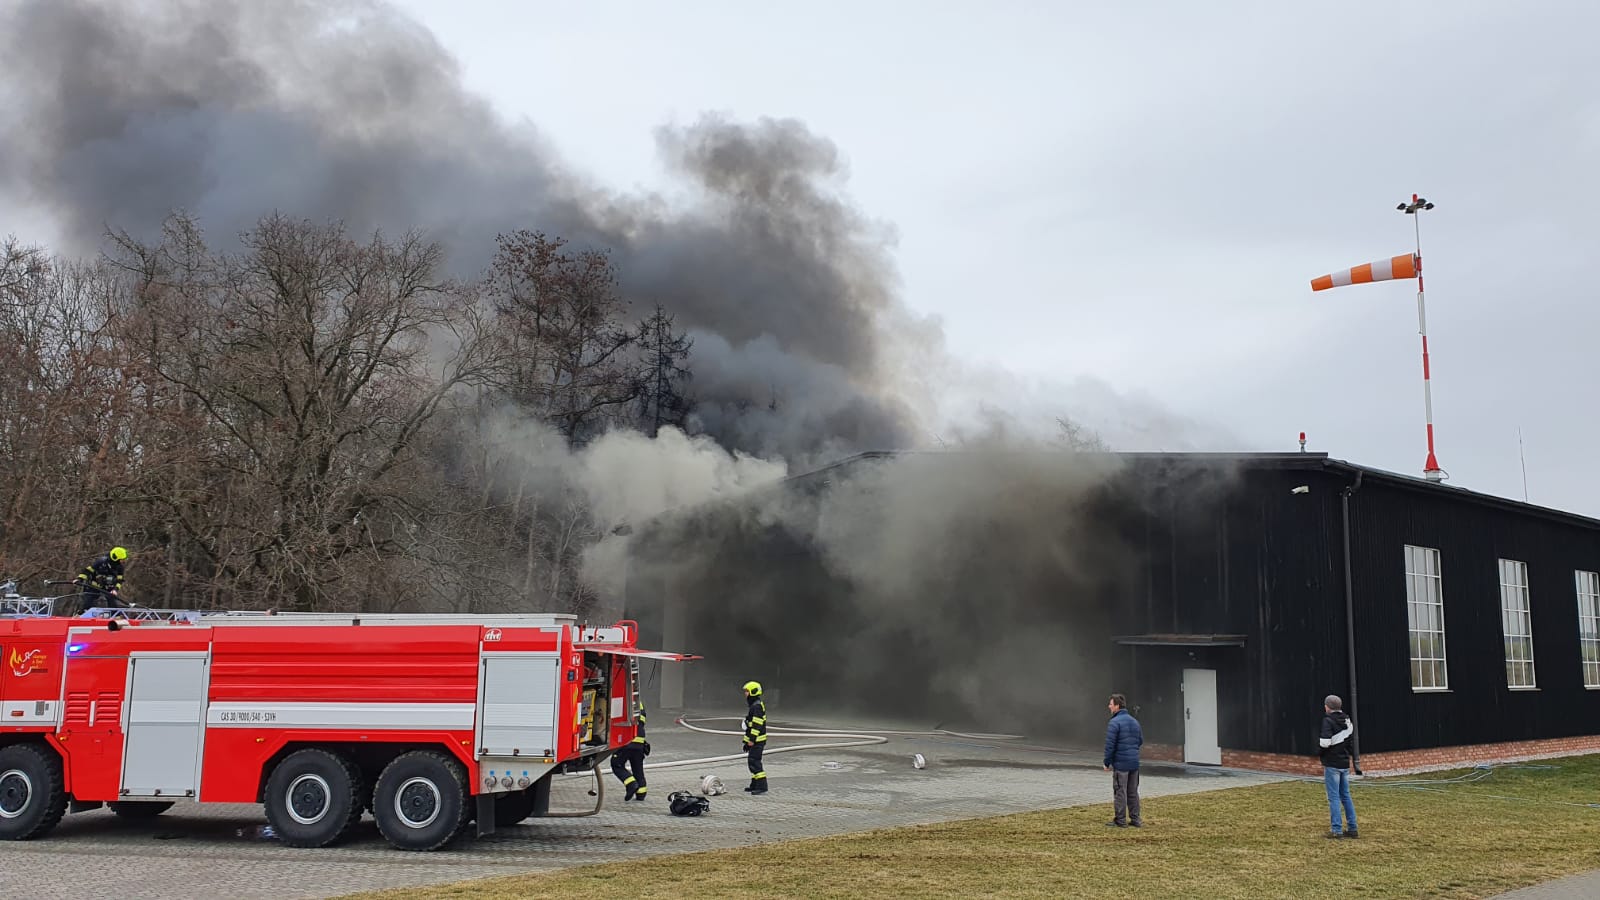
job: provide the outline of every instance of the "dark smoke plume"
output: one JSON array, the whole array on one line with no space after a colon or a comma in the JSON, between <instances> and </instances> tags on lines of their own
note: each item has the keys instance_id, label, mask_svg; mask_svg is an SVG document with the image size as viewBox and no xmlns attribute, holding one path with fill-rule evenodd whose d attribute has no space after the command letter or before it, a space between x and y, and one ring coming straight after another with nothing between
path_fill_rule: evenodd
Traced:
<instances>
[{"instance_id":1,"label":"dark smoke plume","mask_svg":"<svg viewBox=\"0 0 1600 900\"><path fill-rule=\"evenodd\" d=\"M450 248L453 271L469 278L486 266L498 233L528 228L609 250L636 313L662 302L696 338L691 363L701 425L721 446L676 434L651 442L617 433L574 452L536 422L495 422L482 437L520 459L534 477L553 470L585 492L600 524L638 523L637 537L607 537L589 549L586 577L612 597L655 598L683 599L694 624L667 637L715 659L733 683L773 662L792 667L761 676L815 697L852 696L881 710L885 696L920 695L917 714L947 711L1005 723L1040 709L1039 685L1077 688L1066 707L1094 718L1106 611L1120 600L1134 562L1115 534L1101 527L1095 488L1117 468L1079 456L1005 457L1010 416L980 417L976 440L920 419L960 419L968 404L998 398L1013 414L1051 430L1069 395L1115 419L1128 414L1127 399L1097 384L1039 385L951 360L937 324L914 316L897 298L890 231L864 217L836 192L846 170L836 147L789 120L736 124L713 117L656 134L660 153L696 198L688 205L604 191L566 169L532 128L509 124L463 86L457 64L428 31L386 5L368 0L0 0L0 198L22 201L54 217L74 253L94 252L108 228L153 238L171 209L187 209L220 244L275 209L295 218L343 220L353 231L421 229ZM952 440L971 455L882 465L854 473L819 498L797 503L769 492L724 523L650 527L649 518L717 500L859 450L902 449ZM1164 419L1154 435L1126 422L1112 440L1174 449L1194 424ZM1141 402L1131 418L1157 420L1162 413ZM687 699L720 705L731 696L717 693Z\"/></svg>"},{"instance_id":2,"label":"dark smoke plume","mask_svg":"<svg viewBox=\"0 0 1600 900\"><path fill-rule=\"evenodd\" d=\"M610 250L636 311L662 301L696 337L695 373L703 427L733 448L809 461L857 449L904 445L915 427L884 343L912 319L895 298L888 235L832 193L844 167L836 148L790 120L738 125L709 117L686 129L662 129L657 138L663 156L699 195L690 209L669 208L657 198L614 195L586 184L564 168L532 129L512 125L464 88L456 62L425 28L383 3L360 0L253 2L246 0L20 0L1 17L0 191L51 213L80 253L92 250L109 227L149 237L175 207L194 213L213 236L231 237L274 208L296 217L342 220L356 230L421 228L450 247L456 272L472 275L486 263L498 232L530 227ZM937 330L917 332L937 344Z\"/></svg>"}]
</instances>

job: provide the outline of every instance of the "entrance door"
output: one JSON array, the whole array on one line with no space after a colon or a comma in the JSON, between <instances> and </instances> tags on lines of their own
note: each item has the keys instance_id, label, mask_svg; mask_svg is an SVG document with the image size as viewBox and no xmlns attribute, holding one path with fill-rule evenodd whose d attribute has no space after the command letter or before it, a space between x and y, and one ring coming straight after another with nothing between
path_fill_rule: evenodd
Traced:
<instances>
[{"instance_id":1,"label":"entrance door","mask_svg":"<svg viewBox=\"0 0 1600 900\"><path fill-rule=\"evenodd\" d=\"M1183 673L1184 727L1185 731L1184 760L1188 763L1221 765L1221 757L1218 734L1216 671L1211 669L1186 669Z\"/></svg>"},{"instance_id":2,"label":"entrance door","mask_svg":"<svg viewBox=\"0 0 1600 900\"><path fill-rule=\"evenodd\" d=\"M205 653L192 655L134 656L130 662L131 668L122 787L123 797L193 797L197 791L207 678Z\"/></svg>"}]
</instances>

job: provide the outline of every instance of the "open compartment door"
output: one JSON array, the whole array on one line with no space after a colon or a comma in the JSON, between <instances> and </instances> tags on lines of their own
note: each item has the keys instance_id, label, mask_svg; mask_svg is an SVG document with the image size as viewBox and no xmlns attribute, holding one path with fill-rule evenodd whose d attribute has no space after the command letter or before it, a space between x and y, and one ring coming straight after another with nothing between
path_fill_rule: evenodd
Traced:
<instances>
[{"instance_id":1,"label":"open compartment door","mask_svg":"<svg viewBox=\"0 0 1600 900\"><path fill-rule=\"evenodd\" d=\"M697 655L660 651L644 650L635 648L619 647L615 645L603 643L580 643L575 645L576 649L597 653L602 653L670 661L690 661L704 658Z\"/></svg>"}]
</instances>

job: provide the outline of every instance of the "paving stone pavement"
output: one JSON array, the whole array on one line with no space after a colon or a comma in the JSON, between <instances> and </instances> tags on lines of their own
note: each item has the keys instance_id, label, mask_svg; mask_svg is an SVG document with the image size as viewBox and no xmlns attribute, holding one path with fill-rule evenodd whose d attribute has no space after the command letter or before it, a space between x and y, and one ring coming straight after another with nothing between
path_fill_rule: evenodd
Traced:
<instances>
[{"instance_id":1,"label":"paving stone pavement","mask_svg":"<svg viewBox=\"0 0 1600 900\"><path fill-rule=\"evenodd\" d=\"M679 768L651 768L662 763L736 753L739 738L686 731L665 714L651 732L653 752L647 763L651 800L626 804L607 766L603 810L591 817L536 819L481 839L469 835L439 853L407 853L388 847L368 815L355 838L341 846L311 850L288 848L253 835L266 822L259 805L179 805L150 823L123 822L103 809L69 816L44 840L0 845L6 897L141 900L145 898L326 898L377 888L432 884L666 854L1110 801L1111 789L1096 752L1056 752L1023 744L942 736L895 736L888 744L767 754L772 792L755 798L742 792L749 776L741 760ZM1146 763L1140 793L1147 798L1270 782L1275 776ZM670 816L666 796L671 790L694 789L705 774L718 774L730 793L712 798L710 814L695 819ZM593 809L592 776L568 776L553 791L552 811ZM1146 803L1146 822L1159 827L1160 804ZM773 737L771 748L817 741ZM927 768L915 769L910 758L920 752ZM888 725L910 731L918 725Z\"/></svg>"}]
</instances>

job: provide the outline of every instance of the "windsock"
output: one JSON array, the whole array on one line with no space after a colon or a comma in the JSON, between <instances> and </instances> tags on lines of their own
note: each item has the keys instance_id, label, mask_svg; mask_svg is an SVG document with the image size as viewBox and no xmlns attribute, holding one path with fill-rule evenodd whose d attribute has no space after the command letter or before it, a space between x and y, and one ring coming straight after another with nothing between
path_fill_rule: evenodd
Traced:
<instances>
[{"instance_id":1,"label":"windsock","mask_svg":"<svg viewBox=\"0 0 1600 900\"><path fill-rule=\"evenodd\" d=\"M1316 278L1311 281L1312 291L1326 290L1333 287L1387 280L1419 277L1420 261L1417 255L1408 253L1387 259L1365 264Z\"/></svg>"}]
</instances>

